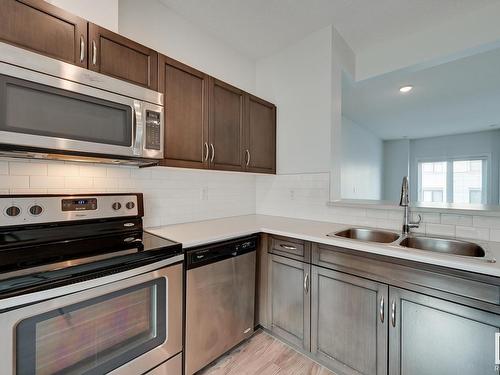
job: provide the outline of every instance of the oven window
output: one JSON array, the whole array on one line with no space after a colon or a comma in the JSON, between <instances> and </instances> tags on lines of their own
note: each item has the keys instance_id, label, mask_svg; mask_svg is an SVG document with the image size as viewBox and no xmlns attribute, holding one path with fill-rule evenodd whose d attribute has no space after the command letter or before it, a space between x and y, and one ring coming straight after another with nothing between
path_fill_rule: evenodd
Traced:
<instances>
[{"instance_id":1,"label":"oven window","mask_svg":"<svg viewBox=\"0 0 500 375\"><path fill-rule=\"evenodd\" d=\"M83 374L87 375L104 374L120 366L162 344L166 338L166 280L162 278L142 284L34 316L20 322L16 329L16 361L17 375Z\"/></svg>"},{"instance_id":2,"label":"oven window","mask_svg":"<svg viewBox=\"0 0 500 375\"><path fill-rule=\"evenodd\" d=\"M87 96L70 91L60 89L11 77L0 75L0 100L2 108L0 120L0 130L28 134L62 138L74 140L131 147L132 143L132 110L130 106Z\"/></svg>"}]
</instances>

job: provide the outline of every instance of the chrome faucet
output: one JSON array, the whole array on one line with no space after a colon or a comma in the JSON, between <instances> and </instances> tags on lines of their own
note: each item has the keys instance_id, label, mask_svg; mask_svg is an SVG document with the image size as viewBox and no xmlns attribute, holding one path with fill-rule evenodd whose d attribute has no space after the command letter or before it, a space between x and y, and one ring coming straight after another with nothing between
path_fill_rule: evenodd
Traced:
<instances>
[{"instance_id":1,"label":"chrome faucet","mask_svg":"<svg viewBox=\"0 0 500 375\"><path fill-rule=\"evenodd\" d=\"M409 234L411 228L418 228L422 219L420 213L418 216L418 221L414 222L410 221L409 214L410 216L410 210L409 187L408 176L404 176L402 182L400 202L399 205L404 207L404 220L402 230L403 235Z\"/></svg>"}]
</instances>

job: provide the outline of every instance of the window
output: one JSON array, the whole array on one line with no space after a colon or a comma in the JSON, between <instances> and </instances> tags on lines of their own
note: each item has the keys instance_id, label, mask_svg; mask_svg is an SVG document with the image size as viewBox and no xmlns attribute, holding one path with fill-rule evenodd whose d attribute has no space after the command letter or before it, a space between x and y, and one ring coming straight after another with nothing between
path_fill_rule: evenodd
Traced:
<instances>
[{"instance_id":1,"label":"window","mask_svg":"<svg viewBox=\"0 0 500 375\"><path fill-rule=\"evenodd\" d=\"M418 163L418 198L419 202L432 203L453 203L476 204L486 204L486 158L478 158L476 159L454 160L444 160Z\"/></svg>"},{"instance_id":2,"label":"window","mask_svg":"<svg viewBox=\"0 0 500 375\"><path fill-rule=\"evenodd\" d=\"M447 178L446 174L447 166L447 162L425 162L419 164L419 201L429 203L441 203L445 202L446 192L446 182Z\"/></svg>"}]
</instances>

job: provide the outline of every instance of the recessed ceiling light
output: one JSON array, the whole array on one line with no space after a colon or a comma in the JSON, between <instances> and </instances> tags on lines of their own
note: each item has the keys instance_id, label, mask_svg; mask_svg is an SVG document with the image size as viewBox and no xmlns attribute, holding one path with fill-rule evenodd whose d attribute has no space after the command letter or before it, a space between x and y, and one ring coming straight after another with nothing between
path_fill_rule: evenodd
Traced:
<instances>
[{"instance_id":1,"label":"recessed ceiling light","mask_svg":"<svg viewBox=\"0 0 500 375\"><path fill-rule=\"evenodd\" d=\"M406 93L410 92L413 88L413 86L404 86L402 87L398 90L402 93Z\"/></svg>"}]
</instances>

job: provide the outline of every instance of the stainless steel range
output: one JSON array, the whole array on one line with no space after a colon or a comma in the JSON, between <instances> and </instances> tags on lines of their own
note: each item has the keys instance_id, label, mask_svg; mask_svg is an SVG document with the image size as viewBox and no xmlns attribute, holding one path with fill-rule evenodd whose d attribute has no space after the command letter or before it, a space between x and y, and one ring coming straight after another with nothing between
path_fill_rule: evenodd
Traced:
<instances>
[{"instance_id":1,"label":"stainless steel range","mask_svg":"<svg viewBox=\"0 0 500 375\"><path fill-rule=\"evenodd\" d=\"M144 232L142 228L143 207L141 194L96 194L77 196L0 196L0 363L2 375L103 374L137 375L150 372L166 375L180 375L182 367L182 265L183 257L181 245Z\"/></svg>"}]
</instances>

